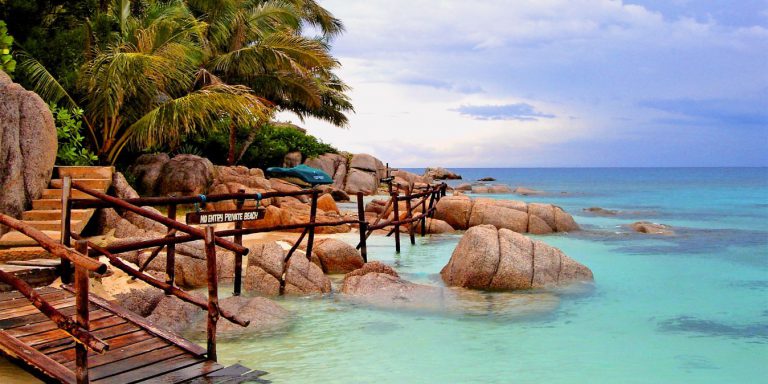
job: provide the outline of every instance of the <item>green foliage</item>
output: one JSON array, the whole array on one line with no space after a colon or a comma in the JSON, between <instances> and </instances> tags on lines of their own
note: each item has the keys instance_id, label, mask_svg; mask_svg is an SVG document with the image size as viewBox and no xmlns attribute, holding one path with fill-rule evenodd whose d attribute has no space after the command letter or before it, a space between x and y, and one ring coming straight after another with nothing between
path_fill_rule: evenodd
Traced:
<instances>
[{"instance_id":1,"label":"green foliage","mask_svg":"<svg viewBox=\"0 0 768 384\"><path fill-rule=\"evenodd\" d=\"M16 62L11 53L11 48L15 39L8 34L8 29L4 21L0 20L0 70L12 75L16 67Z\"/></svg>"},{"instance_id":2,"label":"green foliage","mask_svg":"<svg viewBox=\"0 0 768 384\"><path fill-rule=\"evenodd\" d=\"M258 129L253 142L248 148L238 164L250 167L265 168L273 166L281 166L285 154L294 151L300 151L306 158L318 156L324 153L336 153L337 149L311 135L305 133L298 129L286 126L267 124ZM186 141L187 145L193 145L198 148L201 155L206 157L216 164L226 164L229 135L225 130L202 136L187 137ZM242 145L248 138L251 129L241 127L237 129L238 154L242 149Z\"/></svg>"},{"instance_id":3,"label":"green foliage","mask_svg":"<svg viewBox=\"0 0 768 384\"><path fill-rule=\"evenodd\" d=\"M60 108L52 104L50 107L54 117L57 131L58 143L57 163L63 165L93 165L98 159L96 155L88 149L84 147L84 143L85 138L81 135L83 110L78 108L72 109Z\"/></svg>"}]
</instances>

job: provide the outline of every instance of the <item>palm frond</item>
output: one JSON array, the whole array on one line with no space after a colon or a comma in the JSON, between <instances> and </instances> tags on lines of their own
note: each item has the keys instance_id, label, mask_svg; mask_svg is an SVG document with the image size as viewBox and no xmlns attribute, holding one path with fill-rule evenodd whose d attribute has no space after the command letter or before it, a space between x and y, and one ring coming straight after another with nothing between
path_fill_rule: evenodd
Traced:
<instances>
[{"instance_id":1,"label":"palm frond","mask_svg":"<svg viewBox=\"0 0 768 384\"><path fill-rule=\"evenodd\" d=\"M51 73L46 69L44 65L34 58L27 52L21 49L16 49L14 52L18 63L17 68L20 73L27 79L32 86L34 91L39 95L48 103L58 104L70 108L75 108L79 106L67 91Z\"/></svg>"}]
</instances>

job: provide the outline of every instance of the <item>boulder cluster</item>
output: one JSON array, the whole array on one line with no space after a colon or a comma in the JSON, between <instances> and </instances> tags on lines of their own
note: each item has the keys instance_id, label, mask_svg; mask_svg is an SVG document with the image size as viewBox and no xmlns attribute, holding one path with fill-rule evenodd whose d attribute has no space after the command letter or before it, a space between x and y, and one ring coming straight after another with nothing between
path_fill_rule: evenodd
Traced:
<instances>
[{"instance_id":1,"label":"boulder cluster","mask_svg":"<svg viewBox=\"0 0 768 384\"><path fill-rule=\"evenodd\" d=\"M0 172L0 212L18 218L24 210L29 209L32 200L39 198L50 181L58 149L57 134L53 117L46 103L36 93L26 90L18 84L12 82L8 75L0 70L0 157L2 165ZM0 225L0 236L8 230Z\"/></svg>"},{"instance_id":2,"label":"boulder cluster","mask_svg":"<svg viewBox=\"0 0 768 384\"><path fill-rule=\"evenodd\" d=\"M569 232L579 230L579 227L572 216L559 207L551 204L531 203L526 203L522 201L481 198L472 199L463 195L441 197L436 207L435 218L444 221L454 229L463 230L479 225L488 224L520 233L545 234L556 232Z\"/></svg>"}]
</instances>

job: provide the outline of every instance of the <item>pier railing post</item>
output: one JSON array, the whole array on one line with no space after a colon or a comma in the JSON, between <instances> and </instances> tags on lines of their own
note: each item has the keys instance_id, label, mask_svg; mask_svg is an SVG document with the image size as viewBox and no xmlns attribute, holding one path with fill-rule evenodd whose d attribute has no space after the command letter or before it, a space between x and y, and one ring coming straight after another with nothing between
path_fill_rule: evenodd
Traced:
<instances>
[{"instance_id":1,"label":"pier railing post","mask_svg":"<svg viewBox=\"0 0 768 384\"><path fill-rule=\"evenodd\" d=\"M74 277L74 287L76 295L75 299L76 315L76 323L85 330L89 330L89 271L80 265L75 264ZM85 345L79 342L75 342L75 355L76 362L75 373L77 384L89 383L88 364L88 351ZM75 243L75 250L84 255L88 256L88 248L87 241L80 240Z\"/></svg>"},{"instance_id":2,"label":"pier railing post","mask_svg":"<svg viewBox=\"0 0 768 384\"><path fill-rule=\"evenodd\" d=\"M169 243L166 249L166 268L167 282L171 288L174 284L175 278L175 244ZM177 204L169 204L168 209L168 218L172 220L176 220L177 210ZM176 231L168 225L167 230L167 237L175 237ZM166 295L171 295L171 289L165 291ZM173 194L171 197L175 197Z\"/></svg>"},{"instance_id":3,"label":"pier railing post","mask_svg":"<svg viewBox=\"0 0 768 384\"><path fill-rule=\"evenodd\" d=\"M214 240L214 226L207 226L205 229L205 239L204 237L206 255L207 271L208 295L207 338L207 356L209 360L217 361L216 342L216 333L217 321L219 317L218 292L218 281L216 261L216 248Z\"/></svg>"},{"instance_id":4,"label":"pier railing post","mask_svg":"<svg viewBox=\"0 0 768 384\"><path fill-rule=\"evenodd\" d=\"M421 223L421 235L423 238L426 234L426 224L427 212L426 197L422 199L421 204L421 216L422 214ZM430 206L431 208L431 203Z\"/></svg>"},{"instance_id":5,"label":"pier railing post","mask_svg":"<svg viewBox=\"0 0 768 384\"><path fill-rule=\"evenodd\" d=\"M71 246L71 180L71 176L64 176L62 182L61 210L60 239L61 244L67 247ZM72 268L71 261L62 258L61 265L61 275L62 283L67 284L71 283Z\"/></svg>"},{"instance_id":6,"label":"pier railing post","mask_svg":"<svg viewBox=\"0 0 768 384\"><path fill-rule=\"evenodd\" d=\"M399 220L400 222L398 191L393 191L391 197L393 203L394 221L395 221L394 230L396 250L396 253L400 253L400 229Z\"/></svg>"},{"instance_id":7,"label":"pier railing post","mask_svg":"<svg viewBox=\"0 0 768 384\"><path fill-rule=\"evenodd\" d=\"M360 241L359 246L362 258L367 264L367 222L365 218L364 200L364 196L363 192L357 192L357 207L358 211L359 227Z\"/></svg>"},{"instance_id":8,"label":"pier railing post","mask_svg":"<svg viewBox=\"0 0 768 384\"><path fill-rule=\"evenodd\" d=\"M241 292L242 268L242 255L239 253L235 253L234 260L235 264L234 269L234 289L233 296L240 296ZM236 204L236 209L240 212L243 208L244 204L244 200L242 197L237 199ZM234 235L234 242L238 245L242 245L242 233L238 233ZM237 230L242 229L243 225L242 221L236 221L233 227ZM237 193L242 194L246 193L245 189L239 189ZM258 205L256 208L259 209Z\"/></svg>"},{"instance_id":9,"label":"pier railing post","mask_svg":"<svg viewBox=\"0 0 768 384\"><path fill-rule=\"evenodd\" d=\"M413 217L413 208L411 202L411 194L409 190L409 194L406 197L406 202L407 218L409 222L408 224L408 228L410 240L411 245L415 245L415 241L414 222L412 221Z\"/></svg>"},{"instance_id":10,"label":"pier railing post","mask_svg":"<svg viewBox=\"0 0 768 384\"><path fill-rule=\"evenodd\" d=\"M315 231L315 225L316 219L319 190L313 190L311 203L310 216L310 225L308 229L308 237L306 251L307 260L311 260Z\"/></svg>"}]
</instances>

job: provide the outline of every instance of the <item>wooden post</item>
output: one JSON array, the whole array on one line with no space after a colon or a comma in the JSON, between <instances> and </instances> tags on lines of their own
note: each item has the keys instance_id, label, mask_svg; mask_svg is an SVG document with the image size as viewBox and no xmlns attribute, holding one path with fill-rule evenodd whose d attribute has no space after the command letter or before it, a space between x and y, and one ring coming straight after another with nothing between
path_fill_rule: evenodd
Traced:
<instances>
[{"instance_id":1,"label":"wooden post","mask_svg":"<svg viewBox=\"0 0 768 384\"><path fill-rule=\"evenodd\" d=\"M311 255L313 247L314 236L315 232L315 224L317 212L317 207L319 191L315 189L312 194L311 208L310 213L310 225L308 229L308 236L306 252L307 259L311 261Z\"/></svg>"},{"instance_id":2,"label":"wooden post","mask_svg":"<svg viewBox=\"0 0 768 384\"><path fill-rule=\"evenodd\" d=\"M208 298L207 338L207 358L213 361L217 361L216 342L216 326L219 315L218 300L218 280L216 264L216 247L214 241L214 226L207 226L205 229L205 245L207 268Z\"/></svg>"},{"instance_id":3,"label":"wooden post","mask_svg":"<svg viewBox=\"0 0 768 384\"><path fill-rule=\"evenodd\" d=\"M392 194L393 208L395 224L394 229L395 241L396 249L396 253L400 253L400 239L399 220L400 222L399 214L399 210L398 191L394 191Z\"/></svg>"},{"instance_id":4,"label":"wooden post","mask_svg":"<svg viewBox=\"0 0 768 384\"><path fill-rule=\"evenodd\" d=\"M415 241L414 222L410 221L413 217L413 209L411 205L410 192L406 200L407 218L409 221L408 227L410 240L411 245L415 245Z\"/></svg>"},{"instance_id":5,"label":"wooden post","mask_svg":"<svg viewBox=\"0 0 768 384\"><path fill-rule=\"evenodd\" d=\"M366 242L367 238L366 231L367 233L367 222L365 218L364 201L364 196L363 192L357 192L357 203L359 223L359 227L360 241L359 246L362 258L367 264L367 246Z\"/></svg>"},{"instance_id":6,"label":"wooden post","mask_svg":"<svg viewBox=\"0 0 768 384\"><path fill-rule=\"evenodd\" d=\"M70 200L71 196L71 176L64 176L62 184L61 210L60 239L61 244L67 247L71 247L71 204ZM61 265L61 274L62 283L67 284L71 283L72 266L70 261L62 258Z\"/></svg>"},{"instance_id":7,"label":"wooden post","mask_svg":"<svg viewBox=\"0 0 768 384\"><path fill-rule=\"evenodd\" d=\"M174 284L175 278L175 244L171 243L167 245L166 252L166 272L167 278L166 282L171 286L175 285ZM177 208L176 204L169 204L168 209L168 218L175 221L177 213ZM176 229L167 226L167 237L175 237L176 233ZM171 290L165 290L165 295L171 295Z\"/></svg>"},{"instance_id":8,"label":"wooden post","mask_svg":"<svg viewBox=\"0 0 768 384\"><path fill-rule=\"evenodd\" d=\"M233 296L240 296L241 292L242 268L242 255L239 253L235 253L234 278L234 289ZM236 210L242 210L244 205L244 199L238 198L236 204ZM234 236L234 242L238 245L242 245L242 235L243 234L239 233ZM236 221L233 227L237 230L242 229L243 225L242 221ZM245 189L239 189L238 193L244 194L246 192ZM259 208L258 206L255 208Z\"/></svg>"},{"instance_id":9,"label":"wooden post","mask_svg":"<svg viewBox=\"0 0 768 384\"><path fill-rule=\"evenodd\" d=\"M76 323L85 330L89 330L89 271L78 264L75 264L74 279L74 283L76 295L75 299L76 315ZM79 342L75 342L75 349L76 359L75 375L78 384L89 383L88 366L88 351L85 345ZM75 250L86 256L88 253L88 248L87 241L80 240L75 243Z\"/></svg>"},{"instance_id":10,"label":"wooden post","mask_svg":"<svg viewBox=\"0 0 768 384\"><path fill-rule=\"evenodd\" d=\"M421 224L421 235L423 238L426 234L426 225L427 211L426 198L422 199L421 206L422 210L421 215L422 215Z\"/></svg>"}]
</instances>

